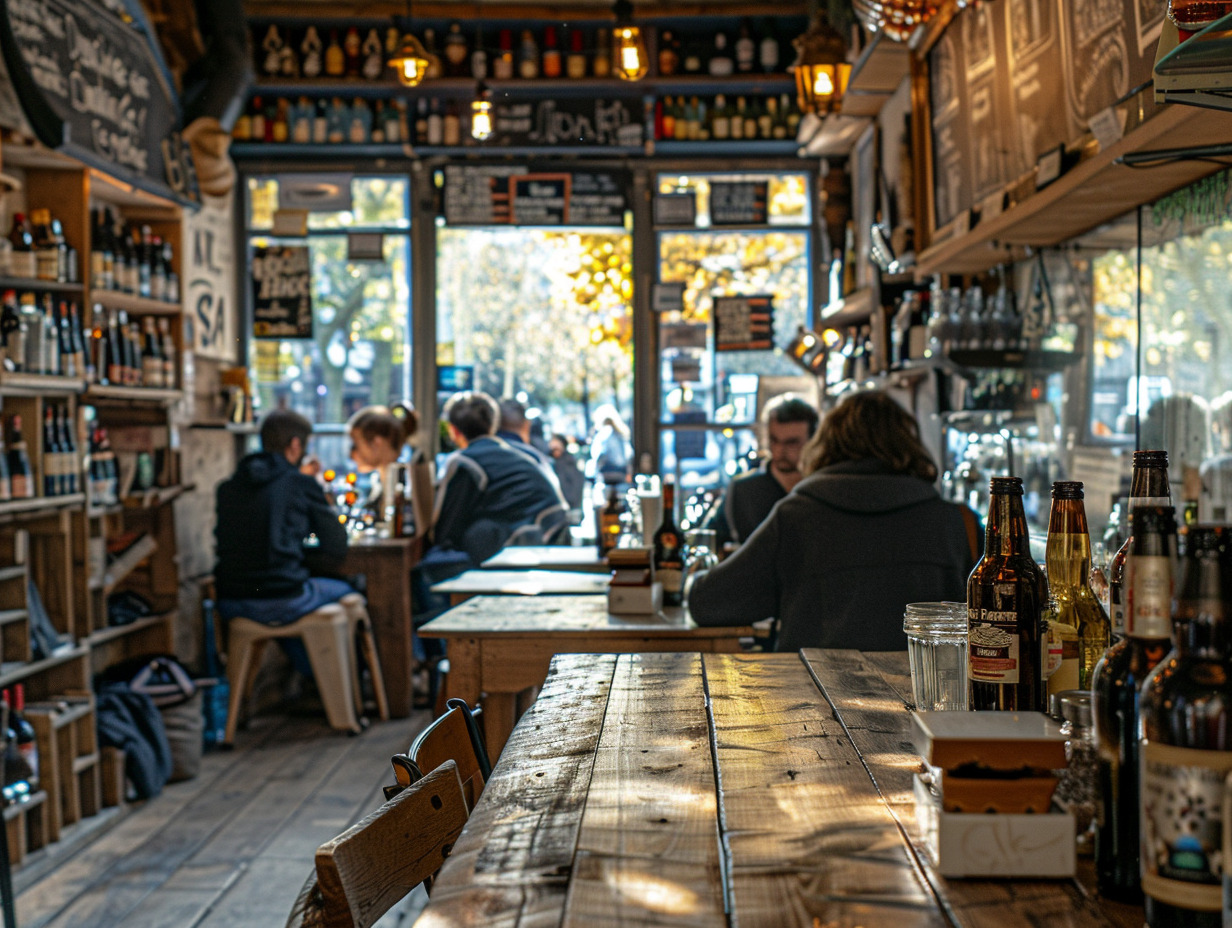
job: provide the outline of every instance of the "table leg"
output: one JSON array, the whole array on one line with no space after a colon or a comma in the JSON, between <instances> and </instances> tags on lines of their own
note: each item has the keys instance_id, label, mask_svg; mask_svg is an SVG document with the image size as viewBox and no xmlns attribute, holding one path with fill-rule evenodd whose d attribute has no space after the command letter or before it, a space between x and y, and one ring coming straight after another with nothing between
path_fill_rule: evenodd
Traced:
<instances>
[{"instance_id":1,"label":"table leg","mask_svg":"<svg viewBox=\"0 0 1232 928\"><path fill-rule=\"evenodd\" d=\"M484 696L482 717L484 725L486 745L490 759L495 764L514 727L516 719L516 706L517 694L509 693L488 693Z\"/></svg>"},{"instance_id":2,"label":"table leg","mask_svg":"<svg viewBox=\"0 0 1232 928\"><path fill-rule=\"evenodd\" d=\"M410 574L412 563L409 545L357 547L348 551L347 571L355 573L364 573L368 579L367 607L377 645L391 718L405 718L411 714L413 700L411 670L413 664Z\"/></svg>"}]
</instances>

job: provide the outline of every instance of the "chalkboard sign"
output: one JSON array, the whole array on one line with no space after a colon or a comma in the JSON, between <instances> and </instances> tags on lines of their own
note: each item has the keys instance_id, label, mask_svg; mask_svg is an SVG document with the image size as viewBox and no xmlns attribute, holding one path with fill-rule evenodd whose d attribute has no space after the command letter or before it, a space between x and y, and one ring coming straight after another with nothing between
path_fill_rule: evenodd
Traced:
<instances>
[{"instance_id":1,"label":"chalkboard sign","mask_svg":"<svg viewBox=\"0 0 1232 928\"><path fill-rule=\"evenodd\" d=\"M486 144L493 147L580 146L611 147L636 147L642 145L644 128L643 103L641 99L597 99L589 97L497 102L493 105L493 134Z\"/></svg>"},{"instance_id":2,"label":"chalkboard sign","mask_svg":"<svg viewBox=\"0 0 1232 928\"><path fill-rule=\"evenodd\" d=\"M743 225L763 225L767 222L768 184L765 180L754 182L711 182L710 187L710 218L712 226Z\"/></svg>"},{"instance_id":3,"label":"chalkboard sign","mask_svg":"<svg viewBox=\"0 0 1232 928\"><path fill-rule=\"evenodd\" d=\"M752 295L748 296L715 296L714 301L715 351L754 350L767 350L773 348L773 295Z\"/></svg>"},{"instance_id":4,"label":"chalkboard sign","mask_svg":"<svg viewBox=\"0 0 1232 928\"><path fill-rule=\"evenodd\" d=\"M188 148L180 142L178 102L162 58L143 19L123 20L117 11L130 12L125 4L83 0L2 0L0 42L11 77L27 117L40 141L144 188L166 196L196 199L196 181Z\"/></svg>"},{"instance_id":5,"label":"chalkboard sign","mask_svg":"<svg viewBox=\"0 0 1232 928\"><path fill-rule=\"evenodd\" d=\"M313 329L311 290L312 279L310 254L307 246L271 246L254 248L251 266L253 301L253 335L258 338L306 339L312 337Z\"/></svg>"},{"instance_id":6,"label":"chalkboard sign","mask_svg":"<svg viewBox=\"0 0 1232 928\"><path fill-rule=\"evenodd\" d=\"M488 225L511 224L543 226L622 226L628 206L629 174L618 171L564 171L554 168L540 170L529 166L494 165L488 166L450 165L445 168L444 199L445 218L450 225Z\"/></svg>"}]
</instances>

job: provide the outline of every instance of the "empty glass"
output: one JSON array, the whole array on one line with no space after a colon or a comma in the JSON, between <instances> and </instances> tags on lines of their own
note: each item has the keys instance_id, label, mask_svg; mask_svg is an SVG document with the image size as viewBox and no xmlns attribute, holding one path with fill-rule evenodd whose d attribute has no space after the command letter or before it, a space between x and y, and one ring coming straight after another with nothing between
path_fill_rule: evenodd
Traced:
<instances>
[{"instance_id":1,"label":"empty glass","mask_svg":"<svg viewBox=\"0 0 1232 928\"><path fill-rule=\"evenodd\" d=\"M967 608L965 603L908 603L904 618L904 630L907 636L913 698L918 710L967 710Z\"/></svg>"}]
</instances>

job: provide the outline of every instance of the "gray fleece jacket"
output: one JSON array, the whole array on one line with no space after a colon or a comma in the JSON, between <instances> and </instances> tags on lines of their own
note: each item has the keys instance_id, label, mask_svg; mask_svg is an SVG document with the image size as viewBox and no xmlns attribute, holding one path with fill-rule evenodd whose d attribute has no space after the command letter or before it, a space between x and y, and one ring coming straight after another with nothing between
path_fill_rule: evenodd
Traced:
<instances>
[{"instance_id":1,"label":"gray fleece jacket","mask_svg":"<svg viewBox=\"0 0 1232 928\"><path fill-rule=\"evenodd\" d=\"M743 625L772 616L780 620L777 650L792 651L805 647L875 650L905 650L903 618L906 603L965 600L966 580L978 557L979 541L973 551L960 505L942 500L933 485L916 477L890 473L880 461L866 460L833 465L806 478L773 509L770 515L734 555L695 580L687 601L692 618L701 626Z\"/></svg>"}]
</instances>

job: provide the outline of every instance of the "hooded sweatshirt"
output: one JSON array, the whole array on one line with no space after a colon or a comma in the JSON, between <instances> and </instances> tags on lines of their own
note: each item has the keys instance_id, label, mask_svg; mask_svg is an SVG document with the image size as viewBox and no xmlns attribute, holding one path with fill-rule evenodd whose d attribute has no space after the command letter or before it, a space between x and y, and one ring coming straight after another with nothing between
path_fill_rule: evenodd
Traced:
<instances>
[{"instance_id":1,"label":"hooded sweatshirt","mask_svg":"<svg viewBox=\"0 0 1232 928\"><path fill-rule=\"evenodd\" d=\"M259 451L242 458L234 475L218 486L216 497L217 513L215 582L219 599L280 598L298 595L311 574L307 560L310 553L314 563L337 568L346 554L346 532L316 479L303 474L282 455ZM304 541L315 534L316 545L306 551Z\"/></svg>"},{"instance_id":2,"label":"hooded sweatshirt","mask_svg":"<svg viewBox=\"0 0 1232 928\"><path fill-rule=\"evenodd\" d=\"M805 647L871 650L904 650L903 613L908 602L965 601L966 580L977 558L978 546L973 550L960 504L943 501L932 484L916 477L892 473L878 460L863 460L834 465L808 476L778 504L742 547L720 565L697 578L688 595L688 607L693 619L701 626L744 625L774 616L780 623L777 650L792 651Z\"/></svg>"}]
</instances>

